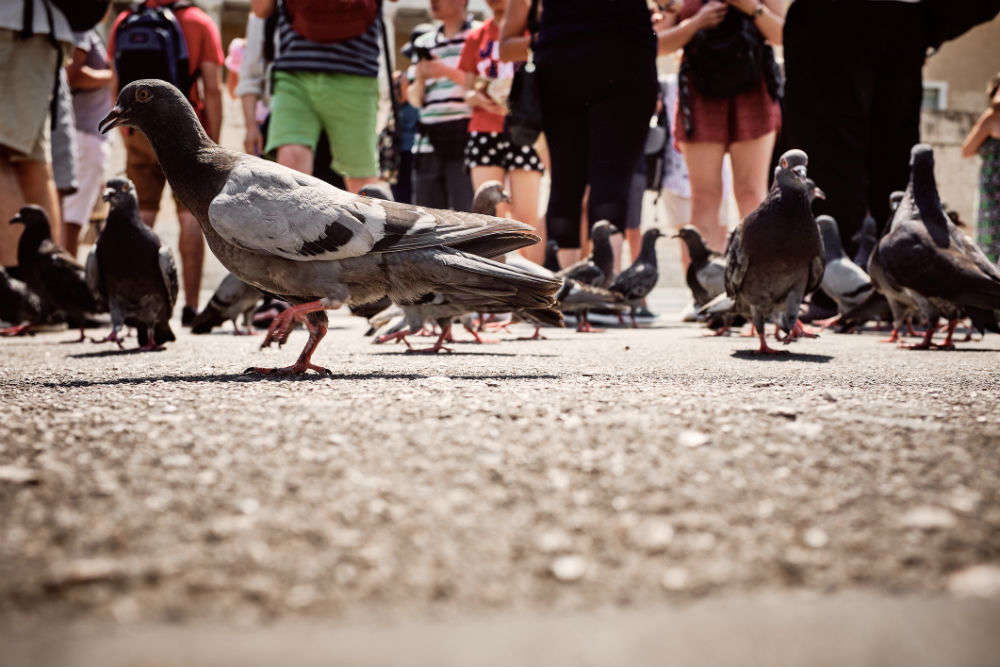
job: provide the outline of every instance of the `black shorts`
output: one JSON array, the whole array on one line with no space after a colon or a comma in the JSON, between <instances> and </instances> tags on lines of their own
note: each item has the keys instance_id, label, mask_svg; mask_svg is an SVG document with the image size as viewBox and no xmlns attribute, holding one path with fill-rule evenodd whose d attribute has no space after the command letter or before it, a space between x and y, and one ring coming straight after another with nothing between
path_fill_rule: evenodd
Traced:
<instances>
[{"instance_id":1,"label":"black shorts","mask_svg":"<svg viewBox=\"0 0 1000 667\"><path fill-rule=\"evenodd\" d=\"M470 132L465 151L466 166L470 168L482 166L499 167L507 171L520 169L540 172L544 172L544 166L539 156L532 146L519 146L512 143L506 134L493 132Z\"/></svg>"}]
</instances>

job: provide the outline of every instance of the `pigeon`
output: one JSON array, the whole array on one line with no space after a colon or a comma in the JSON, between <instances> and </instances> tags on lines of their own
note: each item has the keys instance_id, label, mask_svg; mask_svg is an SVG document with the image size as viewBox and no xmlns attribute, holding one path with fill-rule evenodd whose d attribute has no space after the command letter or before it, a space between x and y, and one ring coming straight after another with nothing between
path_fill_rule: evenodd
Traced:
<instances>
[{"instance_id":1,"label":"pigeon","mask_svg":"<svg viewBox=\"0 0 1000 667\"><path fill-rule=\"evenodd\" d=\"M364 185L359 190L359 195L384 201L394 201L391 190L388 185L382 182L377 182Z\"/></svg>"},{"instance_id":2,"label":"pigeon","mask_svg":"<svg viewBox=\"0 0 1000 667\"><path fill-rule=\"evenodd\" d=\"M865 216L860 229L852 238L857 247L857 251L854 258L854 263L860 267L867 267L871 254L878 240L877 224L874 218L870 214Z\"/></svg>"},{"instance_id":3,"label":"pigeon","mask_svg":"<svg viewBox=\"0 0 1000 667\"><path fill-rule=\"evenodd\" d=\"M87 315L106 311L104 304L91 293L86 281L84 267L52 241L48 218L44 210L34 204L23 207L11 220L11 224L23 224L25 229L20 238L17 251L19 276L40 299L43 311L61 312L70 320L84 322ZM81 324L78 342L85 340L84 328Z\"/></svg>"},{"instance_id":4,"label":"pigeon","mask_svg":"<svg viewBox=\"0 0 1000 667\"><path fill-rule=\"evenodd\" d=\"M228 273L219 284L208 303L195 317L191 324L192 334L208 334L215 327L221 325L228 320L232 322L234 335L250 335L254 333L251 326L254 312L263 295L260 290L244 282L232 273ZM237 320L242 313L244 329L239 328Z\"/></svg>"},{"instance_id":5,"label":"pigeon","mask_svg":"<svg viewBox=\"0 0 1000 667\"><path fill-rule=\"evenodd\" d=\"M905 195L904 191L895 190L891 192L889 196L889 203L890 213L894 213L899 206L903 199Z\"/></svg>"},{"instance_id":6,"label":"pigeon","mask_svg":"<svg viewBox=\"0 0 1000 667\"><path fill-rule=\"evenodd\" d=\"M875 290L870 278L863 269L846 256L841 241L839 228L834 218L828 215L822 215L815 219L819 226L824 249L825 266L821 283L822 290L836 302L839 314L833 318L818 323L825 327L829 326L839 319L843 313L850 311L864 303Z\"/></svg>"},{"instance_id":7,"label":"pigeon","mask_svg":"<svg viewBox=\"0 0 1000 667\"><path fill-rule=\"evenodd\" d=\"M763 328L766 321L777 313L779 326L786 334L784 343L789 343L803 333L797 317L803 297L819 286L824 270L823 247L818 227L811 211L811 192L806 180L806 153L794 148L782 155L773 186L764 201L732 232L728 246L725 279L727 295L734 300L736 312L749 315L760 341L759 354L773 354L778 352L767 346Z\"/></svg>"},{"instance_id":8,"label":"pigeon","mask_svg":"<svg viewBox=\"0 0 1000 667\"><path fill-rule=\"evenodd\" d=\"M718 253L707 248L701 235L697 229L690 225L684 225L674 237L679 238L684 242L687 248L690 261L686 274L686 283L691 291L694 302L696 308L700 308L724 291L725 258Z\"/></svg>"},{"instance_id":9,"label":"pigeon","mask_svg":"<svg viewBox=\"0 0 1000 667\"><path fill-rule=\"evenodd\" d=\"M989 261L980 249L948 218L939 198L934 173L934 151L928 144L916 144L911 150L910 179L903 197L893 215L889 229L879 242L869 263L869 272L892 306L894 318L894 335L898 333L905 307L916 307L929 323L922 342L908 347L912 349L952 348L952 335L959 319L969 315L977 327L996 328L997 312L1000 308L1000 269ZM933 345L932 338L941 315L949 320L948 333L942 345Z\"/></svg>"},{"instance_id":10,"label":"pigeon","mask_svg":"<svg viewBox=\"0 0 1000 667\"><path fill-rule=\"evenodd\" d=\"M330 370L311 363L312 354L328 330L325 311L346 304L364 304L388 296L397 302L406 302L438 290L497 298L513 308L552 309L560 282L532 276L489 259L538 241L531 227L515 221L378 200L342 191L322 181L273 162L220 147L207 137L185 95L164 80L140 79L123 87L113 108L99 125L103 133L122 125L137 128L148 137L174 193L199 221L210 249L227 269L249 284L292 301L294 305L275 317L261 345L286 342L294 322L304 317L310 335L295 364L281 368L249 368L250 373L272 375L302 374L310 370L329 375Z\"/></svg>"},{"instance_id":11,"label":"pigeon","mask_svg":"<svg viewBox=\"0 0 1000 667\"><path fill-rule=\"evenodd\" d=\"M482 215L497 216L500 204L509 204L511 200L509 195L504 189L502 184L496 180L489 180L482 183L476 190L471 206L471 212Z\"/></svg>"},{"instance_id":12,"label":"pigeon","mask_svg":"<svg viewBox=\"0 0 1000 667\"><path fill-rule=\"evenodd\" d=\"M0 330L0 336L16 336L27 332L32 324L38 321L41 316L41 302L38 296L28 288L24 282L10 276L4 268L0 265L0 319L12 326Z\"/></svg>"},{"instance_id":13,"label":"pigeon","mask_svg":"<svg viewBox=\"0 0 1000 667\"><path fill-rule=\"evenodd\" d=\"M639 256L629 267L624 270L614 279L609 288L613 292L621 294L630 308L630 312L632 328L637 328L635 317L635 311L656 285L659 277L655 245L656 241L665 235L657 228L652 228L643 233Z\"/></svg>"},{"instance_id":14,"label":"pigeon","mask_svg":"<svg viewBox=\"0 0 1000 667\"><path fill-rule=\"evenodd\" d=\"M557 242L553 239L548 239L546 245L543 267L554 273L559 272L561 269L558 258L558 253L559 247Z\"/></svg>"},{"instance_id":15,"label":"pigeon","mask_svg":"<svg viewBox=\"0 0 1000 667\"><path fill-rule=\"evenodd\" d=\"M561 279L568 278L581 284L606 288L610 285L614 277L614 254L610 239L612 228L610 222L603 220L595 223L591 229L592 250L589 256L555 273L556 277ZM577 311L577 331L586 333L600 331L591 327L588 317L589 308L582 308Z\"/></svg>"},{"instance_id":16,"label":"pigeon","mask_svg":"<svg viewBox=\"0 0 1000 667\"><path fill-rule=\"evenodd\" d=\"M126 178L113 178L107 182L102 198L111 205L106 222L88 259L86 268L87 282L93 292L107 300L111 314L112 330L107 337L93 342L114 342L121 348L123 344L118 332L123 325L136 327L140 351L161 350L166 342L175 341L169 322L177 298L178 282L176 266L170 249L162 244L157 234L141 220L134 184Z\"/></svg>"}]
</instances>

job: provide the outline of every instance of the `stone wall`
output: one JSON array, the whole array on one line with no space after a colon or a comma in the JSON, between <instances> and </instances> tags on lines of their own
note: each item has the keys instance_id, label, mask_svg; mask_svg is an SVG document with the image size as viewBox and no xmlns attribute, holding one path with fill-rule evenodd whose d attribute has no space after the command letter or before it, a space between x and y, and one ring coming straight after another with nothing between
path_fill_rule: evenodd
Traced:
<instances>
[{"instance_id":1,"label":"stone wall","mask_svg":"<svg viewBox=\"0 0 1000 667\"><path fill-rule=\"evenodd\" d=\"M980 157L966 159L961 157L961 143L977 117L977 113L965 111L948 111L930 112L924 111L921 120L921 137L923 141L933 146L935 151L936 175L942 199L958 212L962 220L968 224L971 230L975 226L976 198Z\"/></svg>"}]
</instances>

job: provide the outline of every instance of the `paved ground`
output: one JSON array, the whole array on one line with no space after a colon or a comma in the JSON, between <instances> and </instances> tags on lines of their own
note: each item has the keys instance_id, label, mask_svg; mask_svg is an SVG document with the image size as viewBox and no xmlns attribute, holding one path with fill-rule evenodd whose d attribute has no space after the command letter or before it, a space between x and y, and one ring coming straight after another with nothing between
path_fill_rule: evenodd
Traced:
<instances>
[{"instance_id":1,"label":"paved ground","mask_svg":"<svg viewBox=\"0 0 1000 667\"><path fill-rule=\"evenodd\" d=\"M373 346L361 336L365 323L334 313L330 333L314 360L335 370L335 377L264 381L239 374L248 365L291 363L305 337L299 331L284 350L257 351L254 338L182 335L165 353L131 354L89 344L60 344L70 331L0 342L0 518L0 637L0 663L150 664L186 658L206 664L265 664L293 644L303 662L442 664L523 662L604 663L697 662L854 663L998 662L1000 617L1000 409L996 406L1000 337L960 345L957 352L907 352L877 343L875 335L834 336L796 343L787 359L747 357L749 338L710 339L666 316L660 327L585 335L553 330L548 341L456 346L454 355L406 356L398 346ZM662 289L653 306L675 313L682 293ZM233 625L257 629L233 643ZM862 633L840 642L833 627Z\"/></svg>"}]
</instances>

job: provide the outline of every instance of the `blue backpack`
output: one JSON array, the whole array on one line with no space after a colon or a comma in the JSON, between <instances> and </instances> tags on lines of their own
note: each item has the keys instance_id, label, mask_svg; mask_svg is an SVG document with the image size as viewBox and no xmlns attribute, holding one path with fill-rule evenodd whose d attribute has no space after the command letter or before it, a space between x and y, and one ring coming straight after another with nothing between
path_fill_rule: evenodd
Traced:
<instances>
[{"instance_id":1,"label":"blue backpack","mask_svg":"<svg viewBox=\"0 0 1000 667\"><path fill-rule=\"evenodd\" d=\"M132 9L127 17L121 21L115 34L115 48L114 59L119 81L119 89L136 80L146 78L162 79L171 83L187 96L197 75L190 73L188 51L185 38L179 22L173 10L190 6L190 2L177 2L166 5L154 7L143 4Z\"/></svg>"}]
</instances>

